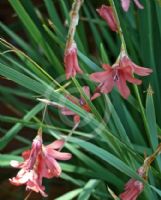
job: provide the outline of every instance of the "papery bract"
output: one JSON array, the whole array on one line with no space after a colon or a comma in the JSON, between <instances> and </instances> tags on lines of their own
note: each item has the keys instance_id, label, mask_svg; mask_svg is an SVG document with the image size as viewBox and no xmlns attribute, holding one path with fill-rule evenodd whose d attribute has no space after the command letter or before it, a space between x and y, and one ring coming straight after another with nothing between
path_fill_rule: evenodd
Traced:
<instances>
[{"instance_id":1,"label":"papery bract","mask_svg":"<svg viewBox=\"0 0 161 200\"><path fill-rule=\"evenodd\" d=\"M147 68L141 67L132 62L129 58L125 52L121 52L121 53L117 62L112 67L107 64L103 64L102 67L103 67L105 71L101 72L97 72L90 75L91 80L100 83L96 89L95 92L96 94L100 92L100 93L104 93L106 94L112 91L112 90L115 84L116 85L121 95L126 99L130 95L130 91L126 83L126 81L127 81L134 84L141 84L141 80L139 80L133 77L133 75L134 73L141 76L145 76L149 75L152 71L151 69Z\"/></svg>"},{"instance_id":2,"label":"papery bract","mask_svg":"<svg viewBox=\"0 0 161 200\"><path fill-rule=\"evenodd\" d=\"M113 10L114 9L110 6L102 5L101 8L97 9L97 11L102 18L106 21L109 26L111 30L117 32L118 30L118 29L116 21Z\"/></svg>"},{"instance_id":3,"label":"papery bract","mask_svg":"<svg viewBox=\"0 0 161 200\"><path fill-rule=\"evenodd\" d=\"M71 45L66 48L64 56L64 63L65 67L66 79L68 79L75 76L78 73L83 73L79 66L78 62L77 53L77 47L75 42L74 41Z\"/></svg>"},{"instance_id":4,"label":"papery bract","mask_svg":"<svg viewBox=\"0 0 161 200\"><path fill-rule=\"evenodd\" d=\"M121 0L121 2L122 8L125 9L123 10L127 12L129 8L131 0ZM139 1L140 0L133 0L136 5L138 8L143 9L144 8Z\"/></svg>"}]
</instances>

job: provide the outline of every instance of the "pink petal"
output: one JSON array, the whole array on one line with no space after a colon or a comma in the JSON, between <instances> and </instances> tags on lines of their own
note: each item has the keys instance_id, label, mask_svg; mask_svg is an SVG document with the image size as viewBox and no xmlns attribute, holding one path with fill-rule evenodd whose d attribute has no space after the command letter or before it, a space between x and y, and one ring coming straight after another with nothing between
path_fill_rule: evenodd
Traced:
<instances>
[{"instance_id":1,"label":"pink petal","mask_svg":"<svg viewBox=\"0 0 161 200\"><path fill-rule=\"evenodd\" d=\"M31 151L32 150L27 150L23 152L22 155L22 156L24 159L25 160L29 158Z\"/></svg>"},{"instance_id":2,"label":"pink petal","mask_svg":"<svg viewBox=\"0 0 161 200\"><path fill-rule=\"evenodd\" d=\"M113 79L113 70L109 72L107 72L108 74L106 77L105 81L102 81L98 86L95 91L95 93L101 93L99 92L103 93L107 94L107 93L111 92L113 88L115 83Z\"/></svg>"},{"instance_id":3,"label":"pink petal","mask_svg":"<svg viewBox=\"0 0 161 200\"><path fill-rule=\"evenodd\" d=\"M100 82L98 83L105 81L106 81L108 76L112 74L107 71L102 71L104 72L97 72L90 75L90 79L96 82Z\"/></svg>"},{"instance_id":4,"label":"pink petal","mask_svg":"<svg viewBox=\"0 0 161 200\"><path fill-rule=\"evenodd\" d=\"M53 142L45 147L46 149L50 148L53 149L57 149L61 148L64 144L64 140L57 140Z\"/></svg>"},{"instance_id":5,"label":"pink petal","mask_svg":"<svg viewBox=\"0 0 161 200\"><path fill-rule=\"evenodd\" d=\"M30 172L23 169L21 169L18 173L16 177L14 177L11 179L8 180L12 183L12 184L17 186L25 184L29 179L30 177Z\"/></svg>"},{"instance_id":6,"label":"pink petal","mask_svg":"<svg viewBox=\"0 0 161 200\"><path fill-rule=\"evenodd\" d=\"M78 73L83 73L81 69L79 68L77 54L77 47L75 42L73 42L70 47L67 48L64 56L64 61L66 76L67 79L71 78L69 77L74 77L78 71Z\"/></svg>"},{"instance_id":7,"label":"pink petal","mask_svg":"<svg viewBox=\"0 0 161 200\"><path fill-rule=\"evenodd\" d=\"M151 72L152 74L152 69L141 67L135 64L133 65L134 69L134 73L141 76L148 76Z\"/></svg>"},{"instance_id":8,"label":"pink petal","mask_svg":"<svg viewBox=\"0 0 161 200\"><path fill-rule=\"evenodd\" d=\"M80 123L80 116L79 115L75 115L73 119L74 120L74 124L76 124Z\"/></svg>"},{"instance_id":9,"label":"pink petal","mask_svg":"<svg viewBox=\"0 0 161 200\"><path fill-rule=\"evenodd\" d=\"M19 162L15 160L11 160L10 165L15 168L20 168L24 165L23 161L22 163L19 163Z\"/></svg>"},{"instance_id":10,"label":"pink petal","mask_svg":"<svg viewBox=\"0 0 161 200\"><path fill-rule=\"evenodd\" d=\"M72 69L73 71L73 58L71 53L66 55L65 54L64 59L65 68L66 78L67 80L71 77L73 76Z\"/></svg>"},{"instance_id":11,"label":"pink petal","mask_svg":"<svg viewBox=\"0 0 161 200\"><path fill-rule=\"evenodd\" d=\"M66 107L62 107L64 108L61 108L61 112L63 115L72 116L70 115L75 115L75 113L67 108Z\"/></svg>"},{"instance_id":12,"label":"pink petal","mask_svg":"<svg viewBox=\"0 0 161 200\"><path fill-rule=\"evenodd\" d=\"M110 65L106 64L102 64L103 69L105 69L107 71L111 71L111 69L112 69Z\"/></svg>"},{"instance_id":13,"label":"pink petal","mask_svg":"<svg viewBox=\"0 0 161 200\"><path fill-rule=\"evenodd\" d=\"M59 160L67 160L71 159L72 155L69 153L65 153L57 151L52 149L48 149L47 151L47 155L54 158L54 159Z\"/></svg>"},{"instance_id":14,"label":"pink petal","mask_svg":"<svg viewBox=\"0 0 161 200\"><path fill-rule=\"evenodd\" d=\"M124 76L127 81L134 84L140 85L142 82L142 81L133 77L132 76L130 73L124 73Z\"/></svg>"},{"instance_id":15,"label":"pink petal","mask_svg":"<svg viewBox=\"0 0 161 200\"><path fill-rule=\"evenodd\" d=\"M36 172L32 170L30 173L30 178L26 185L26 190L31 190L38 193L39 191L41 195L45 197L49 196L44 192L45 188L42 184L42 177L38 177L37 173Z\"/></svg>"},{"instance_id":16,"label":"pink petal","mask_svg":"<svg viewBox=\"0 0 161 200\"><path fill-rule=\"evenodd\" d=\"M98 87L101 93L107 94L111 92L114 86L114 82L112 78L110 79L107 80L109 81L105 81L102 85L101 83Z\"/></svg>"},{"instance_id":17,"label":"pink petal","mask_svg":"<svg viewBox=\"0 0 161 200\"><path fill-rule=\"evenodd\" d=\"M127 12L129 8L130 4L130 0L121 0L121 3L123 10Z\"/></svg>"},{"instance_id":18,"label":"pink petal","mask_svg":"<svg viewBox=\"0 0 161 200\"><path fill-rule=\"evenodd\" d=\"M37 183L30 181L27 183L26 190L31 190L38 193L39 191L40 193L43 197L47 197L48 195L44 192L45 188L43 186L39 186Z\"/></svg>"},{"instance_id":19,"label":"pink petal","mask_svg":"<svg viewBox=\"0 0 161 200\"><path fill-rule=\"evenodd\" d=\"M90 90L88 86L84 86L83 89L84 93L90 98Z\"/></svg>"},{"instance_id":20,"label":"pink petal","mask_svg":"<svg viewBox=\"0 0 161 200\"><path fill-rule=\"evenodd\" d=\"M91 101L95 100L95 99L101 95L100 93L96 92L96 94L95 92L91 98Z\"/></svg>"},{"instance_id":21,"label":"pink petal","mask_svg":"<svg viewBox=\"0 0 161 200\"><path fill-rule=\"evenodd\" d=\"M138 185L139 186L132 185L134 186L130 186L132 187L130 188L121 194L120 195L121 200L136 200L140 193L141 193L140 186Z\"/></svg>"},{"instance_id":22,"label":"pink petal","mask_svg":"<svg viewBox=\"0 0 161 200\"><path fill-rule=\"evenodd\" d=\"M56 177L60 176L61 172L61 168L57 161L54 159L48 156L48 157L45 158L45 163L47 167L48 170L45 175L47 176L43 176L49 178Z\"/></svg>"},{"instance_id":23,"label":"pink petal","mask_svg":"<svg viewBox=\"0 0 161 200\"><path fill-rule=\"evenodd\" d=\"M97 9L97 11L100 15L107 23L108 24L112 31L116 31L118 30L116 21L113 11L112 7L103 5L102 4L101 8Z\"/></svg>"},{"instance_id":24,"label":"pink petal","mask_svg":"<svg viewBox=\"0 0 161 200\"><path fill-rule=\"evenodd\" d=\"M134 0L135 3L138 8L143 9L144 8L142 4L141 6L141 3L138 1L140 0Z\"/></svg>"},{"instance_id":25,"label":"pink petal","mask_svg":"<svg viewBox=\"0 0 161 200\"><path fill-rule=\"evenodd\" d=\"M76 49L74 54L73 55L73 61L74 67L73 65L74 68L72 69L75 69L75 74L77 72L82 74L83 72L80 68L78 62L77 53L77 49Z\"/></svg>"},{"instance_id":26,"label":"pink petal","mask_svg":"<svg viewBox=\"0 0 161 200\"><path fill-rule=\"evenodd\" d=\"M119 78L116 82L117 87L121 95L126 99L127 99L130 94L130 91L126 84L126 80L121 72L120 71Z\"/></svg>"}]
</instances>

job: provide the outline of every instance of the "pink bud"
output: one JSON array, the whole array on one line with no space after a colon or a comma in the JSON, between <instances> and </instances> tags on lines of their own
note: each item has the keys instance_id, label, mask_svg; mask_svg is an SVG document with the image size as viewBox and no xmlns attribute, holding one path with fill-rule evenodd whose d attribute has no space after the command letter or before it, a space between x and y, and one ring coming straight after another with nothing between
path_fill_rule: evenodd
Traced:
<instances>
[{"instance_id":1,"label":"pink bud","mask_svg":"<svg viewBox=\"0 0 161 200\"><path fill-rule=\"evenodd\" d=\"M124 192L120 194L120 199L123 200L136 200L136 199L140 194L143 190L144 189L144 185L141 181L133 179L130 179L125 185L124 190L125 190ZM144 169L141 167L140 167L137 172L138 172L138 174L142 177L144 173Z\"/></svg>"},{"instance_id":2,"label":"pink bud","mask_svg":"<svg viewBox=\"0 0 161 200\"><path fill-rule=\"evenodd\" d=\"M64 58L64 62L66 75L66 79L70 79L68 78L73 77L77 74L75 73L83 73L78 64L77 53L77 47L75 42L74 42L70 45L71 46L67 48L65 52Z\"/></svg>"},{"instance_id":3,"label":"pink bud","mask_svg":"<svg viewBox=\"0 0 161 200\"><path fill-rule=\"evenodd\" d=\"M117 32L118 30L117 24L116 21L112 7L103 5L102 4L101 8L97 9L97 11L102 18L106 21L109 26L111 30Z\"/></svg>"}]
</instances>

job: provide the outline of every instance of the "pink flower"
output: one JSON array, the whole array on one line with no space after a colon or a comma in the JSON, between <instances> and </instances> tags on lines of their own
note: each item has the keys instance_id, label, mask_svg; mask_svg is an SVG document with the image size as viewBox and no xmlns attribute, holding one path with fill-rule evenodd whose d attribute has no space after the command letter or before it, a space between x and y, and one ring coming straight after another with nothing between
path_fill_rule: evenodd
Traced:
<instances>
[{"instance_id":1,"label":"pink flower","mask_svg":"<svg viewBox=\"0 0 161 200\"><path fill-rule=\"evenodd\" d=\"M28 189L32 190L36 192L40 192L42 196L46 197L48 195L44 192L45 188L46 187L42 186L42 176L40 172L39 174L38 166L39 164L38 157L41 152L42 148L42 139L41 130L39 130L39 132L35 139L33 141L31 150L28 150L22 153L22 157L24 158L24 162L20 163L16 161L11 161L11 166L15 167L16 168L20 168L20 170L17 174L17 176L10 179L9 180L12 184L17 186L26 184L26 188L28 191Z\"/></svg>"},{"instance_id":2,"label":"pink flower","mask_svg":"<svg viewBox=\"0 0 161 200\"><path fill-rule=\"evenodd\" d=\"M126 99L130 95L130 91L126 83L126 81L127 81L134 84L141 84L141 80L139 80L133 77L133 73L134 73L141 76L145 76L149 75L152 71L152 70L147 68L141 67L132 62L129 58L125 52L121 52L120 56L117 63L115 63L112 67L107 64L103 64L102 67L103 67L105 71L103 72L97 72L90 75L91 80L100 83L96 89L95 93L98 94L100 91L100 93L104 93L106 94L112 91L113 87L116 85L121 95Z\"/></svg>"},{"instance_id":3,"label":"pink flower","mask_svg":"<svg viewBox=\"0 0 161 200\"><path fill-rule=\"evenodd\" d=\"M86 102L82 97L79 99L73 96L67 96L65 97L73 103L79 106L86 111L89 112L91 111L89 106ZM61 108L61 113L64 115L69 116L73 116L73 119L75 123L76 124L80 122L80 116L72 111L65 107L61 107L60 110ZM84 93L88 96L86 97L89 97L91 101L98 97L100 95L96 95L98 94L92 96L91 98L90 95L90 91L88 86L84 86L83 89Z\"/></svg>"},{"instance_id":4,"label":"pink flower","mask_svg":"<svg viewBox=\"0 0 161 200\"><path fill-rule=\"evenodd\" d=\"M134 179L130 179L126 184L124 188L125 191L124 192L119 195L121 196L119 196L121 200L136 200L137 198L143 190L144 189L144 185L143 183L139 181ZM138 169L138 173L142 178L144 174L144 171L143 167L142 167Z\"/></svg>"},{"instance_id":5,"label":"pink flower","mask_svg":"<svg viewBox=\"0 0 161 200\"><path fill-rule=\"evenodd\" d=\"M77 47L75 42L74 42L67 48L66 49L64 57L65 70L66 74L66 79L70 79L68 78L73 77L77 74L75 73L83 73L78 64L77 53Z\"/></svg>"},{"instance_id":6,"label":"pink flower","mask_svg":"<svg viewBox=\"0 0 161 200\"><path fill-rule=\"evenodd\" d=\"M40 132L39 133L36 137L35 137L33 141L31 150L24 151L22 154L22 156L24 160L24 162L20 163L19 163L16 161L11 161L11 166L18 168L22 168L26 170L30 170L33 169L34 166L37 159L37 157L39 154L42 148L42 136Z\"/></svg>"},{"instance_id":7,"label":"pink flower","mask_svg":"<svg viewBox=\"0 0 161 200\"><path fill-rule=\"evenodd\" d=\"M129 8L131 0L121 0L121 2L122 8L125 9L123 10L127 12ZM140 4L139 0L133 0L137 7L141 9L145 8Z\"/></svg>"},{"instance_id":8,"label":"pink flower","mask_svg":"<svg viewBox=\"0 0 161 200\"><path fill-rule=\"evenodd\" d=\"M118 30L118 29L115 17L113 11L112 7L110 6L102 5L101 8L97 9L97 11L102 18L106 21L109 26L111 30L117 32Z\"/></svg>"},{"instance_id":9,"label":"pink flower","mask_svg":"<svg viewBox=\"0 0 161 200\"><path fill-rule=\"evenodd\" d=\"M46 178L58 177L61 173L61 169L59 165L56 160L56 159L61 160L67 160L71 158L71 154L67 153L62 153L54 149L59 149L64 145L64 141L60 140L56 140L56 141L46 146L47 147L43 146L42 141L41 131L39 131L39 133L33 141L31 150L28 150L22 153L22 158L23 156L24 161L20 163L17 161L11 161L11 166L15 167L20 169L16 176L9 180L12 184L17 186L26 184L25 185L27 190L32 190L36 192L40 192L42 196L46 197L48 195L44 192L45 188L42 184L42 181L43 177Z\"/></svg>"},{"instance_id":10,"label":"pink flower","mask_svg":"<svg viewBox=\"0 0 161 200\"><path fill-rule=\"evenodd\" d=\"M39 173L33 169L31 170L27 170L22 168L18 173L16 177L14 177L11 179L8 180L13 184L13 185L18 186L26 184L26 190L31 190L37 192L37 193L40 192L42 196L47 197L48 195L44 192L45 188L46 187L42 186L42 179L41 175L37 174ZM12 165L13 167L13 162Z\"/></svg>"},{"instance_id":11,"label":"pink flower","mask_svg":"<svg viewBox=\"0 0 161 200\"><path fill-rule=\"evenodd\" d=\"M61 174L61 168L57 161L58 160L67 160L71 159L72 155L69 153L59 152L59 151L64 145L64 140L57 140L52 143L46 146L43 146L42 153L39 159L40 162L39 169L41 171L41 175L44 177L50 179L48 178L59 177Z\"/></svg>"}]
</instances>

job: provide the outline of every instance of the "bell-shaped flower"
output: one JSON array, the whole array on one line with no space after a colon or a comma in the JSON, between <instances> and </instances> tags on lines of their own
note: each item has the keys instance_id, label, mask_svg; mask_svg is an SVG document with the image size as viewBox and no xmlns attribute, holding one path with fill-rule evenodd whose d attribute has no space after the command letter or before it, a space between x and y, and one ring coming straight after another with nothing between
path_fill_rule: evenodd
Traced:
<instances>
[{"instance_id":1,"label":"bell-shaped flower","mask_svg":"<svg viewBox=\"0 0 161 200\"><path fill-rule=\"evenodd\" d=\"M111 30L117 32L118 30L117 24L116 21L113 10L114 9L110 6L102 5L101 8L97 9L97 11L102 18L106 21Z\"/></svg>"},{"instance_id":2,"label":"bell-shaped flower","mask_svg":"<svg viewBox=\"0 0 161 200\"><path fill-rule=\"evenodd\" d=\"M71 159L72 155L69 153L60 152L60 150L64 145L65 140L57 140L52 143L46 146L43 146L42 151L42 155L41 153L39 160L40 162L39 167L40 172L41 170L41 175L44 177L50 179L48 178L59 177L61 174L61 168L57 160L67 160Z\"/></svg>"},{"instance_id":3,"label":"bell-shaped flower","mask_svg":"<svg viewBox=\"0 0 161 200\"><path fill-rule=\"evenodd\" d=\"M16 176L17 177L10 178L9 180L12 184L17 186L22 185L26 185L26 190L31 190L36 192L40 192L42 196L46 197L48 195L44 192L45 188L42 184L42 179L45 178L49 178L56 177L60 176L61 172L61 168L56 160L67 160L71 158L71 154L69 153L63 153L59 152L63 146L65 142L61 140L57 140L50 144L46 146L42 145L42 140L41 129L39 129L38 134L34 140L33 139L32 147L31 149L23 152L22 155L24 161L19 163L18 161L12 160L11 162L11 166L15 167L20 169Z\"/></svg>"},{"instance_id":4,"label":"bell-shaped flower","mask_svg":"<svg viewBox=\"0 0 161 200\"><path fill-rule=\"evenodd\" d=\"M70 46L66 48L64 56L64 63L65 67L66 79L68 79L75 76L78 73L83 73L83 72L80 68L78 63L77 52L77 47L75 42L72 42L72 44L70 44Z\"/></svg>"},{"instance_id":5,"label":"bell-shaped flower","mask_svg":"<svg viewBox=\"0 0 161 200\"><path fill-rule=\"evenodd\" d=\"M141 181L133 179L130 179L126 184L124 188L125 191L119 195L120 199L123 200L136 200L137 198L143 190L144 189L144 185ZM142 177L144 175L144 171L143 167L140 167L138 170L138 174Z\"/></svg>"},{"instance_id":6,"label":"bell-shaped flower","mask_svg":"<svg viewBox=\"0 0 161 200\"><path fill-rule=\"evenodd\" d=\"M17 176L12 178L13 179L9 179L10 183L11 183L16 186L18 186L26 184L26 190L31 190L38 193L39 191L42 196L47 197L48 195L44 192L45 188L42 184L42 178L41 174L39 174L37 170L31 169L33 170L27 170L23 168L17 173Z\"/></svg>"},{"instance_id":7,"label":"bell-shaped flower","mask_svg":"<svg viewBox=\"0 0 161 200\"><path fill-rule=\"evenodd\" d=\"M127 12L129 8L131 1L132 0L121 0L121 3L123 10ZM144 8L143 5L138 1L140 0L133 0L136 5L138 8L143 9Z\"/></svg>"},{"instance_id":8,"label":"bell-shaped flower","mask_svg":"<svg viewBox=\"0 0 161 200\"><path fill-rule=\"evenodd\" d=\"M126 99L130 95L130 91L126 83L126 81L127 81L134 84L138 84L138 85L142 83L142 81L133 77L133 74L136 74L141 76L145 76L149 75L152 71L151 69L139 66L132 62L125 52L121 52L121 53L117 61L112 67L107 64L103 64L102 67L103 67L105 71L101 72L97 72L90 75L91 80L92 80L99 83L99 84L95 91L96 94L101 93L106 93L104 94L110 93L115 85L116 85L121 95Z\"/></svg>"}]
</instances>

